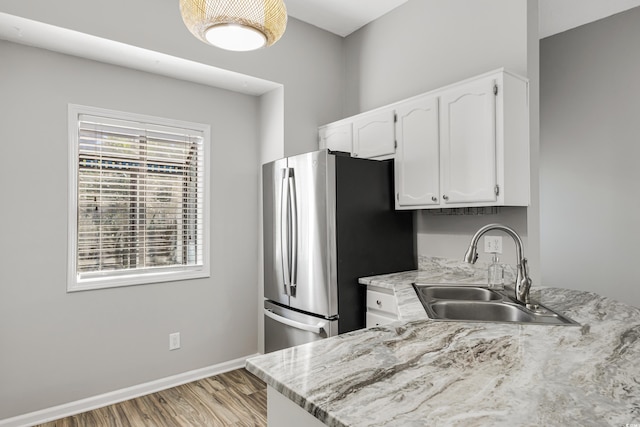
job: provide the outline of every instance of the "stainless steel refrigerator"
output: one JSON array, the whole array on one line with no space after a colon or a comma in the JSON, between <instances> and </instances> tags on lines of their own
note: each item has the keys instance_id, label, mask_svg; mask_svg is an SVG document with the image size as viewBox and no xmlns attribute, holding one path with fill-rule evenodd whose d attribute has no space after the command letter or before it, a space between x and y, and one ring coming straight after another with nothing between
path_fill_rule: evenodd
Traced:
<instances>
[{"instance_id":1,"label":"stainless steel refrigerator","mask_svg":"<svg viewBox=\"0 0 640 427\"><path fill-rule=\"evenodd\" d=\"M359 277L416 269L415 235L412 212L394 210L393 189L393 162L353 158L347 155L322 150L287 158L263 165L264 253L264 300L265 351L269 352L359 329L365 327L365 304L366 288L357 282Z\"/></svg>"}]
</instances>

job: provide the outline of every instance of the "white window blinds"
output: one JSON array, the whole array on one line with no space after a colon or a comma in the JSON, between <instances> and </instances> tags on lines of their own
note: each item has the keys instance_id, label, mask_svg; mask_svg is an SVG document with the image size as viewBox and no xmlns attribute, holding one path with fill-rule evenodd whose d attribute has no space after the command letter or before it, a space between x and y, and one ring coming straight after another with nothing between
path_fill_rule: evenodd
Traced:
<instances>
[{"instance_id":1,"label":"white window blinds","mask_svg":"<svg viewBox=\"0 0 640 427\"><path fill-rule=\"evenodd\" d=\"M77 113L76 182L75 280L81 289L84 282L91 287L105 287L103 282L111 283L106 286L181 279L170 274L203 270L205 258L205 202L204 198L205 176L205 133L200 130L91 114Z\"/></svg>"}]
</instances>

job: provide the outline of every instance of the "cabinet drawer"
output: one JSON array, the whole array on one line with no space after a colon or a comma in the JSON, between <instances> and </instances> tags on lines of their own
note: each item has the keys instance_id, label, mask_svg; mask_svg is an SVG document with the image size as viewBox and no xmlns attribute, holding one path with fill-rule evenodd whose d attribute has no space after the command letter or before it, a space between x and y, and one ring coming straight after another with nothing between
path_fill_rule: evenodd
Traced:
<instances>
[{"instance_id":1,"label":"cabinet drawer","mask_svg":"<svg viewBox=\"0 0 640 427\"><path fill-rule=\"evenodd\" d=\"M367 290L367 307L373 309L393 314L397 314L397 305L395 295L375 291Z\"/></svg>"},{"instance_id":2,"label":"cabinet drawer","mask_svg":"<svg viewBox=\"0 0 640 427\"><path fill-rule=\"evenodd\" d=\"M398 319L394 317L390 317L372 313L367 311L366 316L366 328L388 324L397 320Z\"/></svg>"}]
</instances>

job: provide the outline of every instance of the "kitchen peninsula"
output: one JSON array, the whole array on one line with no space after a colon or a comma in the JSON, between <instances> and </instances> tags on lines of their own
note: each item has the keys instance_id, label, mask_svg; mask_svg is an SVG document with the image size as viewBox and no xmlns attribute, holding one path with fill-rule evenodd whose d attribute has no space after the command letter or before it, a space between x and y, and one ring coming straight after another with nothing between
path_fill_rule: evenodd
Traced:
<instances>
[{"instance_id":1,"label":"kitchen peninsula","mask_svg":"<svg viewBox=\"0 0 640 427\"><path fill-rule=\"evenodd\" d=\"M247 369L268 383L270 398L282 399L293 406L329 426L496 425L514 426L565 425L620 425L640 423L640 318L640 309L591 293L565 289L533 287L542 303L579 322L581 326L558 326L436 321L428 319L410 283L479 282L463 265L431 265L432 269L400 273L361 279L361 283L392 289L397 299L399 321L260 356L247 361Z\"/></svg>"}]
</instances>

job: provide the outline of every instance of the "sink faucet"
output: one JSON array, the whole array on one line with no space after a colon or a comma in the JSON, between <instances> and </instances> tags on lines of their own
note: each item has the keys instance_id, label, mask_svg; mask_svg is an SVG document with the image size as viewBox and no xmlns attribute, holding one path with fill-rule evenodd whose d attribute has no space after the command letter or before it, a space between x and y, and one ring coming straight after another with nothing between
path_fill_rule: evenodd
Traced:
<instances>
[{"instance_id":1,"label":"sink faucet","mask_svg":"<svg viewBox=\"0 0 640 427\"><path fill-rule=\"evenodd\" d=\"M531 305L529 293L532 282L528 274L527 260L523 255L523 244L521 239L517 232L511 228L500 224L488 224L477 231L471 240L470 245L465 254L464 260L468 263L475 264L478 258L477 245L480 237L490 230L499 230L503 231L512 237L516 245L517 259L517 273L515 287L515 297L517 301L529 308Z\"/></svg>"}]
</instances>

